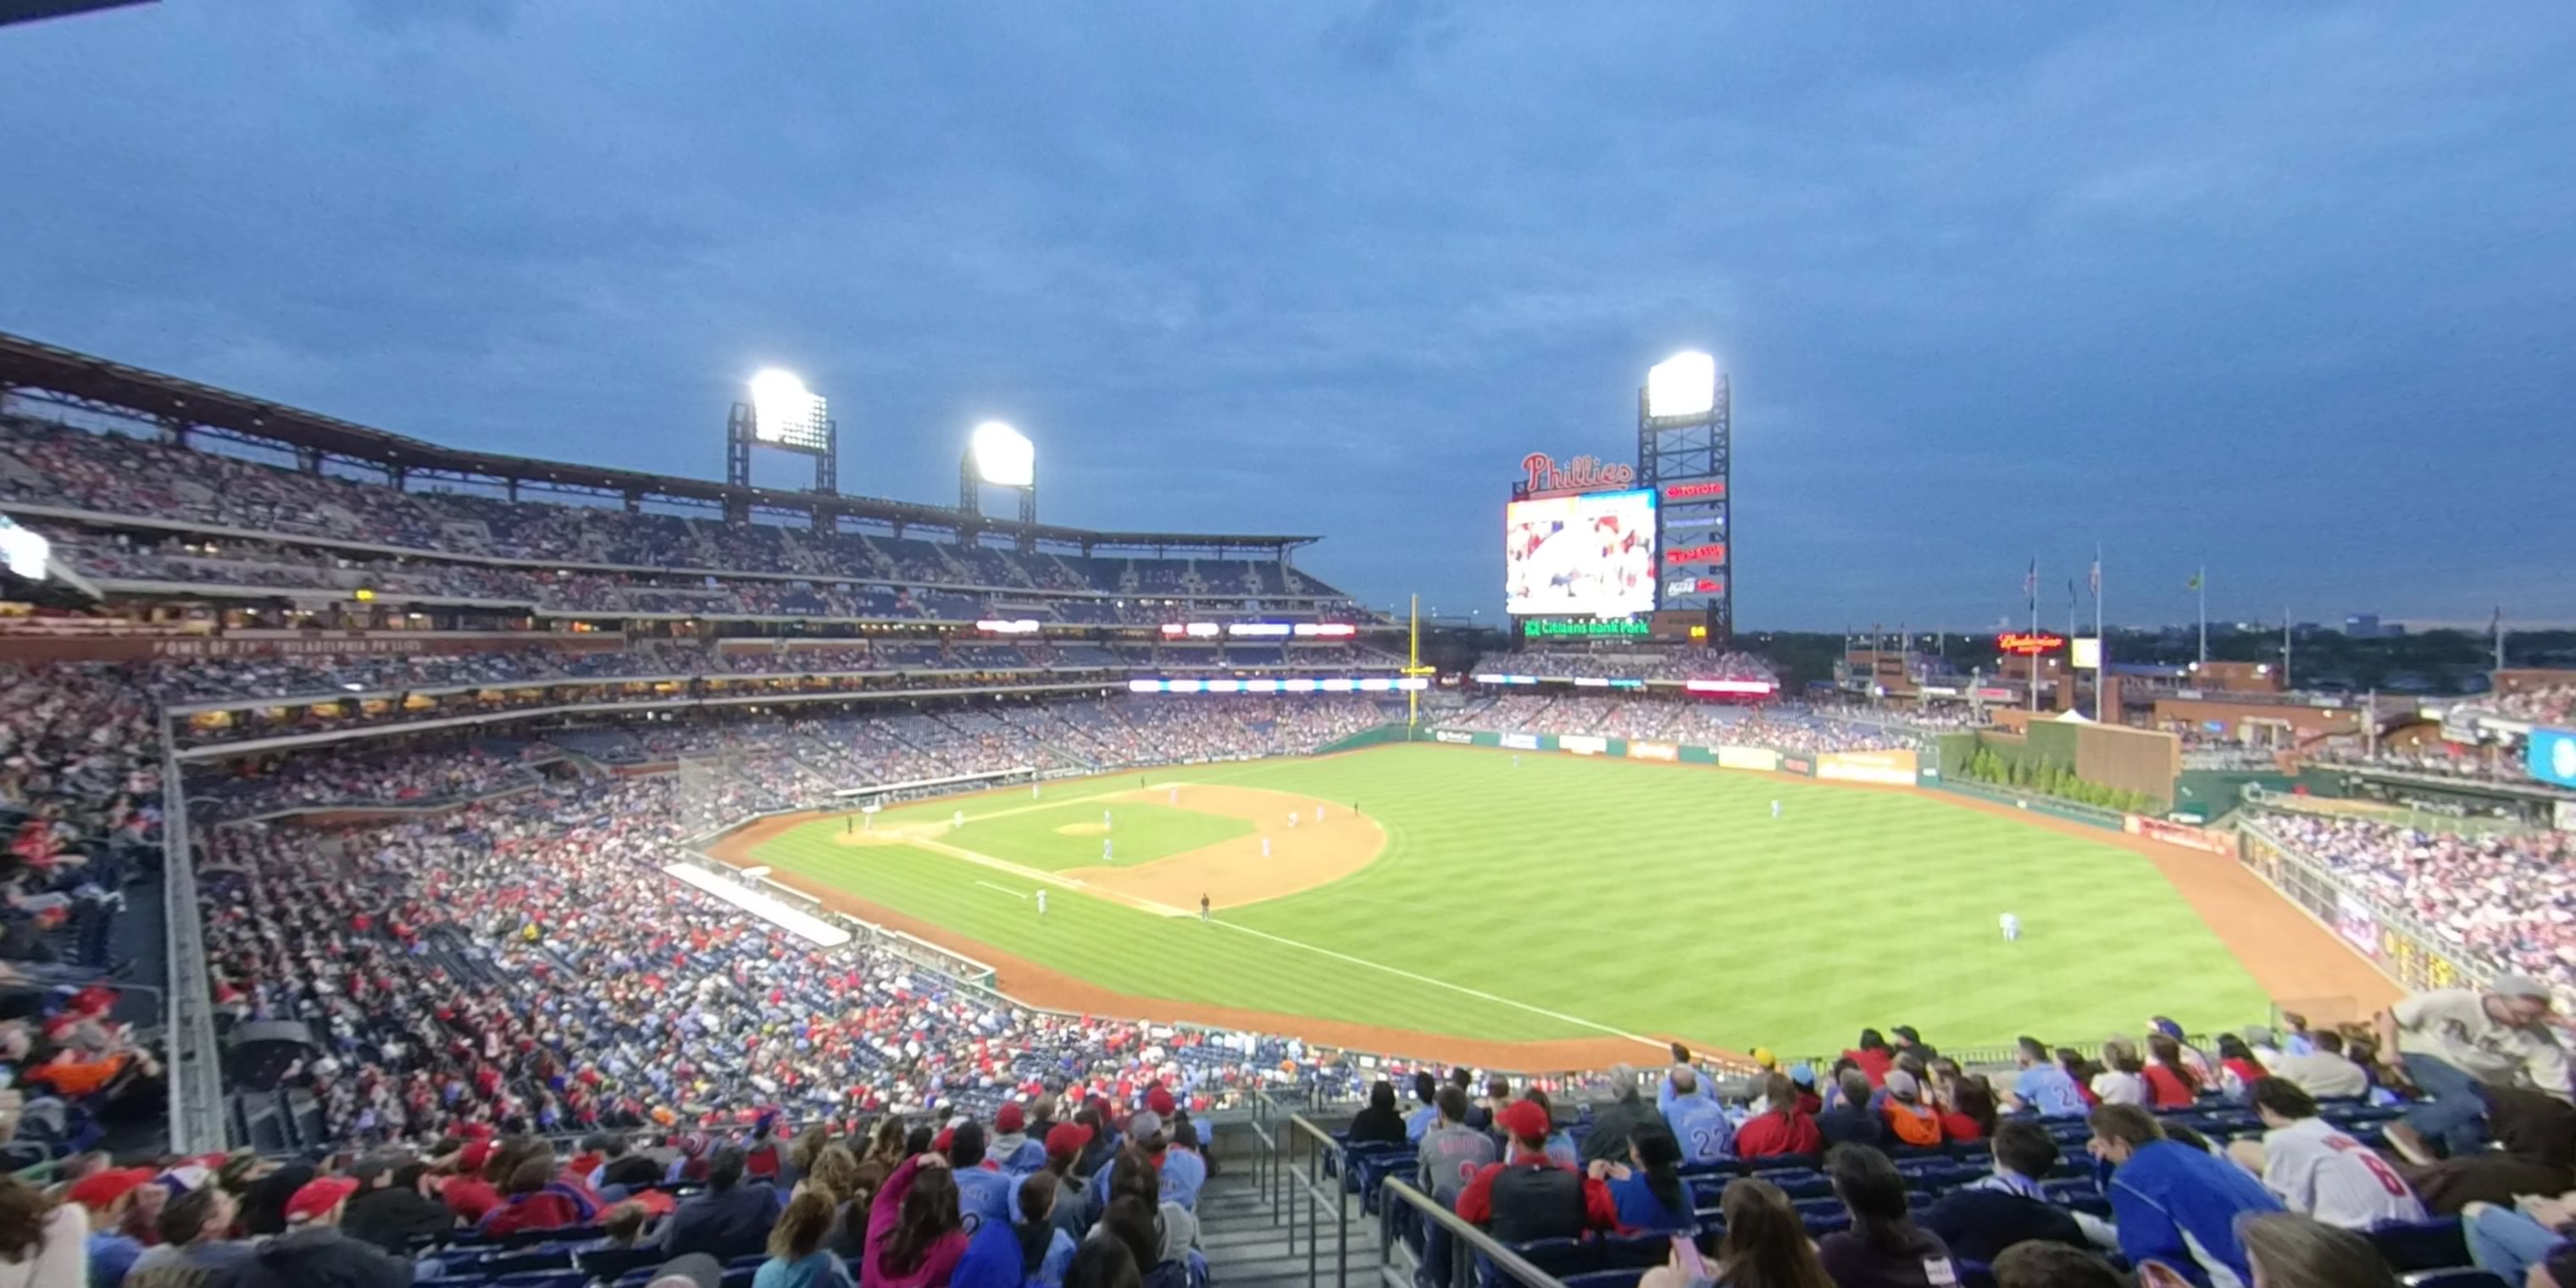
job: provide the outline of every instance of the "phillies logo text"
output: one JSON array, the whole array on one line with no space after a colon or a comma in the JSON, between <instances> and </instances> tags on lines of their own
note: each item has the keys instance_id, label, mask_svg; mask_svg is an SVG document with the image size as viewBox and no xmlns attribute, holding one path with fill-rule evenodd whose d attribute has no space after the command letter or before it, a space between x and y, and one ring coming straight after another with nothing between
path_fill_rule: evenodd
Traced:
<instances>
[{"instance_id":1,"label":"phillies logo text","mask_svg":"<svg viewBox=\"0 0 2576 1288\"><path fill-rule=\"evenodd\" d=\"M1589 455L1575 457L1561 468L1548 454L1535 452L1526 456L1522 463L1525 473L1524 493L1611 490L1629 487L1636 477L1630 465L1604 463Z\"/></svg>"}]
</instances>

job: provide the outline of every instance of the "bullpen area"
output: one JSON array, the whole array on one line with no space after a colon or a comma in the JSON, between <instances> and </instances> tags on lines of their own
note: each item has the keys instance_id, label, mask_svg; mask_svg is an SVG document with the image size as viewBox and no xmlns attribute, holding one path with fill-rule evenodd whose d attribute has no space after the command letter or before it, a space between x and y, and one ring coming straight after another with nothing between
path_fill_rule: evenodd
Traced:
<instances>
[{"instance_id":1,"label":"bullpen area","mask_svg":"<svg viewBox=\"0 0 2576 1288\"><path fill-rule=\"evenodd\" d=\"M1779 774L1411 743L1318 758L1166 769L1011 789L860 814L770 819L725 836L714 853L735 865L768 864L778 879L853 914L918 935L996 966L1003 990L1037 1005L1285 1031L1328 1044L1525 1070L1654 1060L1666 1040L1726 1051L1829 1052L1850 1045L1860 1025L1913 1024L1944 1047L1999 1043L2029 1031L2052 1041L2091 1041L2166 1014L2197 1030L2263 1019L2273 998L2365 992L2377 975L2227 859L1914 789L1853 786ZM2004 913L2019 919L2019 939L2002 936Z\"/></svg>"}]
</instances>

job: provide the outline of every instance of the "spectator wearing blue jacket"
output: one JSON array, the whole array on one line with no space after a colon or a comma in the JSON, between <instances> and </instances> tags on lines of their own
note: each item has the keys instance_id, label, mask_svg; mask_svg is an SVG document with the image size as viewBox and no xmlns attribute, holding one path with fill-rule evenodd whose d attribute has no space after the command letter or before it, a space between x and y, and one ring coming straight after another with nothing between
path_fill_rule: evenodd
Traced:
<instances>
[{"instance_id":1,"label":"spectator wearing blue jacket","mask_svg":"<svg viewBox=\"0 0 2576 1288\"><path fill-rule=\"evenodd\" d=\"M2090 1113L2088 1152L2114 1169L2106 1186L2121 1252L2136 1266L2155 1260L2203 1279L2214 1288L2243 1288L2253 1282L2251 1266L2236 1225L2244 1215L2283 1211L2281 1203L2248 1172L2222 1158L2166 1138L2156 1119L2141 1107L2104 1105Z\"/></svg>"},{"instance_id":2,"label":"spectator wearing blue jacket","mask_svg":"<svg viewBox=\"0 0 2576 1288\"><path fill-rule=\"evenodd\" d=\"M1599 1159L1586 1166L1590 1177L1605 1182L1617 1207L1618 1226L1625 1233L1696 1233L1697 1222L1688 1189L1679 1176L1682 1149L1670 1133L1652 1125L1630 1135L1628 1165Z\"/></svg>"}]
</instances>

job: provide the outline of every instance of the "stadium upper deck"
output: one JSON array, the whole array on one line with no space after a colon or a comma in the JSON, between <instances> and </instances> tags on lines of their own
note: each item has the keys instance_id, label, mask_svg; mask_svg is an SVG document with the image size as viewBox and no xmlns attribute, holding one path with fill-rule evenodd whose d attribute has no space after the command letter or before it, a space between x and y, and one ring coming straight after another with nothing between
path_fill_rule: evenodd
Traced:
<instances>
[{"instance_id":1,"label":"stadium upper deck","mask_svg":"<svg viewBox=\"0 0 2576 1288\"><path fill-rule=\"evenodd\" d=\"M1343 592L1293 567L1293 553L1314 536L1101 531L986 517L917 503L725 485L678 477L450 449L0 334L0 414L0 470L0 505L56 538L72 567L104 593L144 594L168 586L386 592L426 601L486 601L548 613L802 616L878 620L966 620L995 615L1091 625L1175 620L1174 607L1347 617L1357 611ZM92 432L102 418L151 437ZM1141 597L1188 602L1146 608L1118 602Z\"/></svg>"}]
</instances>

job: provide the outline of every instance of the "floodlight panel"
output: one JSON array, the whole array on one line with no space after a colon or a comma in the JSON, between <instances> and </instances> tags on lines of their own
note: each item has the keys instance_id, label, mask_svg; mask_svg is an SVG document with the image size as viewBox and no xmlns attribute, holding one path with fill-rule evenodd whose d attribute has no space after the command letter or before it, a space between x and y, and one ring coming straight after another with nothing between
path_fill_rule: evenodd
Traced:
<instances>
[{"instance_id":1,"label":"floodlight panel","mask_svg":"<svg viewBox=\"0 0 2576 1288\"><path fill-rule=\"evenodd\" d=\"M795 375L782 370L768 369L753 377L750 387L754 414L754 437L762 443L804 451L821 452L829 449L829 422L825 399L809 392Z\"/></svg>"},{"instance_id":2,"label":"floodlight panel","mask_svg":"<svg viewBox=\"0 0 2576 1288\"><path fill-rule=\"evenodd\" d=\"M1713 357L1703 353L1685 352L1674 356L1650 369L1647 388L1647 415L1656 418L1702 415L1714 410L1715 401L1716 367Z\"/></svg>"},{"instance_id":3,"label":"floodlight panel","mask_svg":"<svg viewBox=\"0 0 2576 1288\"><path fill-rule=\"evenodd\" d=\"M978 477L986 484L1009 487L1028 487L1034 484L1034 447L1030 440L1005 422L988 421L975 426L970 446Z\"/></svg>"},{"instance_id":4,"label":"floodlight panel","mask_svg":"<svg viewBox=\"0 0 2576 1288\"><path fill-rule=\"evenodd\" d=\"M5 515L0 515L0 567L4 567L13 575L32 581L42 581L46 576L50 554L50 540L41 534L21 526Z\"/></svg>"}]
</instances>

